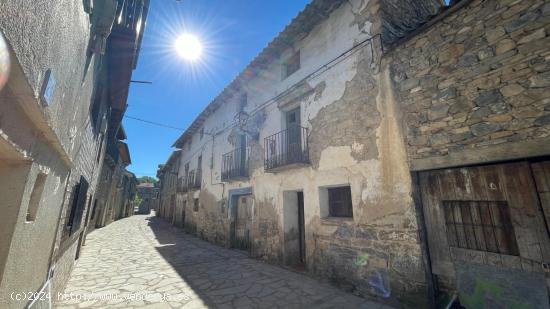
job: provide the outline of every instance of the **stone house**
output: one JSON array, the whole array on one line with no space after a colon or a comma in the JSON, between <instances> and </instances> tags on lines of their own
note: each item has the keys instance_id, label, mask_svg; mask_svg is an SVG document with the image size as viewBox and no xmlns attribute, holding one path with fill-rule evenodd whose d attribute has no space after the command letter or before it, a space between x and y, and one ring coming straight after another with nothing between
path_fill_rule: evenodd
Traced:
<instances>
[{"instance_id":1,"label":"stone house","mask_svg":"<svg viewBox=\"0 0 550 309\"><path fill-rule=\"evenodd\" d=\"M142 214L150 214L152 210L156 210L158 206L159 188L154 185L156 184L150 183L141 183L137 185L137 195L140 197L141 201L140 205L134 205L138 207L137 213Z\"/></svg>"},{"instance_id":2,"label":"stone house","mask_svg":"<svg viewBox=\"0 0 550 309\"><path fill-rule=\"evenodd\" d=\"M546 161L550 152L550 2L543 0L462 0L447 8L439 1L352 0L348 1L314 0L213 100L174 144L178 149L158 172L168 195L162 194L159 215L182 225L206 240L230 247L246 250L254 257L303 269L353 292L407 307L429 307L442 297L456 293L465 307L476 307L492 298L501 307L516 304L548 309L548 234L550 162ZM177 164L177 181L172 173Z\"/></svg>"},{"instance_id":3,"label":"stone house","mask_svg":"<svg viewBox=\"0 0 550 309\"><path fill-rule=\"evenodd\" d=\"M159 180L159 209L157 215L162 217L169 218L171 223L181 225L182 221L182 215L184 215L183 206L183 195L181 190L178 190L178 180L180 184L179 188L181 188L181 182L178 178L178 174L181 151L178 150L173 152L167 161L164 165L160 165L157 173L157 177Z\"/></svg>"},{"instance_id":4,"label":"stone house","mask_svg":"<svg viewBox=\"0 0 550 309\"><path fill-rule=\"evenodd\" d=\"M0 197L0 308L48 307L48 301L20 300L9 297L12 292L52 291L52 296L63 289L84 240L90 212L97 193L97 187L106 146L106 134L118 128L125 110L131 73L135 66L148 5L148 0L122 1L74 1L58 0L43 2L13 0L0 3L0 33L6 42L7 51L1 50L2 63L9 62L11 68L6 85L0 92ZM126 14L126 5L133 5L139 14Z\"/></svg>"}]
</instances>

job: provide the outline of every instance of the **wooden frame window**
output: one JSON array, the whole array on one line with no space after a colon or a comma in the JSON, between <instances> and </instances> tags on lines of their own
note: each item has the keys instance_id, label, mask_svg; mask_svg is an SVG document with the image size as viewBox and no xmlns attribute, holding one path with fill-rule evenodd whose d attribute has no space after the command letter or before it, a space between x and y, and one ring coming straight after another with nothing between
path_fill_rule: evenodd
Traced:
<instances>
[{"instance_id":1,"label":"wooden frame window","mask_svg":"<svg viewBox=\"0 0 550 309\"><path fill-rule=\"evenodd\" d=\"M289 58L285 61L284 66L284 78L288 77L300 69L300 51L298 50Z\"/></svg>"},{"instance_id":2,"label":"wooden frame window","mask_svg":"<svg viewBox=\"0 0 550 309\"><path fill-rule=\"evenodd\" d=\"M329 217L353 217L353 211L351 194L351 190L350 186L345 186L343 187L327 188L328 194Z\"/></svg>"}]
</instances>

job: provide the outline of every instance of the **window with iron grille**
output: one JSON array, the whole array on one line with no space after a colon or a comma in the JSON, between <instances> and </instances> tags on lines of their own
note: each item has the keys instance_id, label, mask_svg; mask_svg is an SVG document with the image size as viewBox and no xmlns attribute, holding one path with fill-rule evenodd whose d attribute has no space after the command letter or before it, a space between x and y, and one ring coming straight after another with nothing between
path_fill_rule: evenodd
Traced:
<instances>
[{"instance_id":1,"label":"window with iron grille","mask_svg":"<svg viewBox=\"0 0 550 309\"><path fill-rule=\"evenodd\" d=\"M442 201L449 245L453 247L518 256L519 252L507 202L503 201Z\"/></svg>"},{"instance_id":2,"label":"window with iron grille","mask_svg":"<svg viewBox=\"0 0 550 309\"><path fill-rule=\"evenodd\" d=\"M344 187L328 188L329 216L334 217L353 217L352 201L351 196L351 189L349 185Z\"/></svg>"}]
</instances>

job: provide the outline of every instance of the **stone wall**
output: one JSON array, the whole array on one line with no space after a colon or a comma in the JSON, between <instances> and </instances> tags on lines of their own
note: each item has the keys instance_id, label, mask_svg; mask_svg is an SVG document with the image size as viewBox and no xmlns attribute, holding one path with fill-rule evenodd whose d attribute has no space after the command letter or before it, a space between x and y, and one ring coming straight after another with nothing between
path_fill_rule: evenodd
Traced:
<instances>
[{"instance_id":1,"label":"stone wall","mask_svg":"<svg viewBox=\"0 0 550 309\"><path fill-rule=\"evenodd\" d=\"M484 1L476 0L443 18L406 41L394 46L387 56L387 61L391 63L392 77L397 89L397 96L405 117L407 148L413 169L424 169L436 167L440 163L447 166L501 159L513 159L506 156L518 149L514 157L525 157L538 154L550 135L550 64L548 47L550 43L550 4L543 0L515 1ZM491 156L484 156L484 150L497 145L502 147L500 153L492 151Z\"/></svg>"}]
</instances>

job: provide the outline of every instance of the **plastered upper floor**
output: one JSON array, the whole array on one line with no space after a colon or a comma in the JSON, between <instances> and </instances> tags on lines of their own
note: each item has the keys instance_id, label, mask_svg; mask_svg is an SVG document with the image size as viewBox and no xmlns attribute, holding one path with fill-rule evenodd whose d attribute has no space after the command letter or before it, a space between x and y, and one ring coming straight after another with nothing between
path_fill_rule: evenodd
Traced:
<instances>
[{"instance_id":1,"label":"plastered upper floor","mask_svg":"<svg viewBox=\"0 0 550 309\"><path fill-rule=\"evenodd\" d=\"M548 140L550 134L549 25L550 6L547 1L468 1L438 17L415 33L392 45L382 44L376 36L383 31L378 2L352 1L341 6L322 22L245 85L247 122L243 129L247 132L250 151L250 178L244 181L221 181L222 155L235 149L235 136L244 132L236 128L236 116L242 103L242 93L235 94L203 121L203 135L198 128L190 141L183 145L181 155L173 164L179 166L178 177L183 178L187 163L190 170L197 170L198 157L202 155L202 188L178 195L176 210L186 201L185 220L196 226L197 232L209 239L227 243L230 232L229 194L234 189L250 187L255 200L252 232L258 256L281 261L284 254L284 192L301 191L304 195L305 232L308 267L327 276L362 277L336 256L365 251L375 258L371 269L388 269L398 295L417 292L425 284L412 190L411 171L502 161L548 155L550 151ZM310 164L267 173L264 167L266 156L265 138L285 129L285 112L300 107L300 125L307 129ZM345 220L325 218L322 208L321 188L350 185L354 218ZM283 79L283 61L300 50L300 70ZM176 180L168 182L172 189L164 188L163 203L169 205L170 195L176 193ZM367 43L338 59L340 54L363 42ZM197 211L193 211L192 204L197 197L201 201ZM337 65L324 66L336 57ZM305 78L320 68L321 73Z\"/></svg>"}]
</instances>

